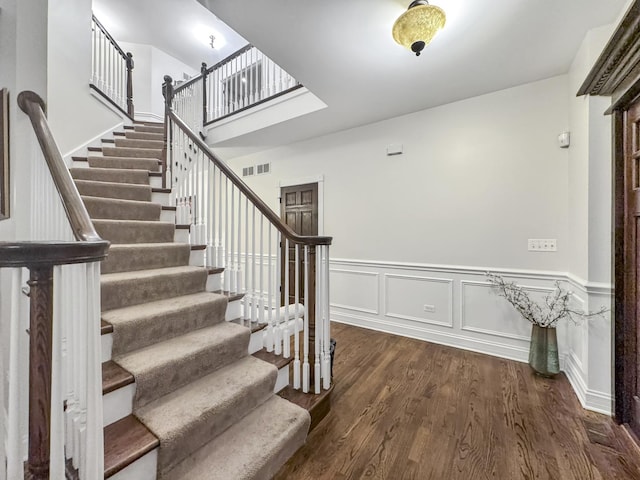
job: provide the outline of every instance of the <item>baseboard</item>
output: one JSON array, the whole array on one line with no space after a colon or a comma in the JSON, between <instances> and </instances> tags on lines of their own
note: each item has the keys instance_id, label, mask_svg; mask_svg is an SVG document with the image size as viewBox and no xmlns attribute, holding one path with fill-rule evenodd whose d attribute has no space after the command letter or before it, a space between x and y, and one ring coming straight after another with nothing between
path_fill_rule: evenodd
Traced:
<instances>
[{"instance_id":1,"label":"baseboard","mask_svg":"<svg viewBox=\"0 0 640 480\"><path fill-rule=\"evenodd\" d=\"M438 331L426 328L419 328L387 322L369 318L331 311L331 322L346 324L420 340L479 353L521 362L528 362L528 349L500 343L472 338L461 335Z\"/></svg>"},{"instance_id":2,"label":"baseboard","mask_svg":"<svg viewBox=\"0 0 640 480\"><path fill-rule=\"evenodd\" d=\"M137 111L134 113L134 117L135 121L139 121L160 122L160 123L164 122L164 117L160 115L150 112L141 112Z\"/></svg>"},{"instance_id":3,"label":"baseboard","mask_svg":"<svg viewBox=\"0 0 640 480\"><path fill-rule=\"evenodd\" d=\"M76 156L82 156L86 155L87 148L90 146L99 146L101 143L101 139L107 136L110 136L113 131L122 127L126 123L122 121L102 132L83 144L76 147L69 152L65 153L63 156L65 162L69 167L71 164L71 157Z\"/></svg>"}]
</instances>

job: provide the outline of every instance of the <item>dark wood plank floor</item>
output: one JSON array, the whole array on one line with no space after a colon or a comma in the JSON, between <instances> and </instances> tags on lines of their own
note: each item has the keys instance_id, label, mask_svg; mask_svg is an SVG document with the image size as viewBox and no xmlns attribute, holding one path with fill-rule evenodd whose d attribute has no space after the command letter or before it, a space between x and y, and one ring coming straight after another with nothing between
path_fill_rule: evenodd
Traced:
<instances>
[{"instance_id":1,"label":"dark wood plank floor","mask_svg":"<svg viewBox=\"0 0 640 480\"><path fill-rule=\"evenodd\" d=\"M535 376L525 364L334 323L331 335L338 340L334 374L336 379L331 412L309 436L307 442L276 476L275 480L361 479L470 480L587 480L640 479L640 453L622 430L607 417L583 410L564 374L552 380ZM591 443L587 428L602 435L591 434L602 443Z\"/></svg>"}]
</instances>

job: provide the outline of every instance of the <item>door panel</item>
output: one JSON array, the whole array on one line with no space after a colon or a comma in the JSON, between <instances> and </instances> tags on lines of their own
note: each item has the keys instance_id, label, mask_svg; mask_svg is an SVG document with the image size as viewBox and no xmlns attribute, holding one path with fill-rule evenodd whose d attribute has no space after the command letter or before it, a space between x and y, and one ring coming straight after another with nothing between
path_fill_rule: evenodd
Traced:
<instances>
[{"instance_id":1,"label":"door panel","mask_svg":"<svg viewBox=\"0 0 640 480\"><path fill-rule=\"evenodd\" d=\"M281 188L281 216L287 225L291 227L293 231L301 235L318 235L318 187L316 183ZM289 271L289 301L292 305L295 301L295 245L289 244L289 263L288 268L283 268L282 273ZM304 294L305 289L304 282L304 249L300 248L299 268L300 273L299 292L299 302L306 305ZM315 282L315 249L310 249L309 261L310 275L309 295L314 294ZM282 262L284 266L285 259L284 240L282 250ZM285 283L284 276L282 280L283 290ZM281 299L284 301L284 291Z\"/></svg>"}]
</instances>

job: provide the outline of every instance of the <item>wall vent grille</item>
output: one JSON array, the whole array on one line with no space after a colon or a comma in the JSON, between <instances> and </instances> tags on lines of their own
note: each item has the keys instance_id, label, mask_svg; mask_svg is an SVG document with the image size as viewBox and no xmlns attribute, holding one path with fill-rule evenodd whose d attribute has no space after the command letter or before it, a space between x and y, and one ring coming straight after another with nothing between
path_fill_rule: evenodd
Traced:
<instances>
[{"instance_id":1,"label":"wall vent grille","mask_svg":"<svg viewBox=\"0 0 640 480\"><path fill-rule=\"evenodd\" d=\"M242 171L242 175L243 177L252 176L254 175L254 167L252 166L248 166L250 167L244 167Z\"/></svg>"}]
</instances>

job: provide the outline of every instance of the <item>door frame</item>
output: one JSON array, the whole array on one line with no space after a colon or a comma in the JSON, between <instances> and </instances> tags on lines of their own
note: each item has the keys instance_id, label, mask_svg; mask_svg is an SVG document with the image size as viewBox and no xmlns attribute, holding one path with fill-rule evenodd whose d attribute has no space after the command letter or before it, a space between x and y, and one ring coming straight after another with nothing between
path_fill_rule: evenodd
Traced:
<instances>
[{"instance_id":1,"label":"door frame","mask_svg":"<svg viewBox=\"0 0 640 480\"><path fill-rule=\"evenodd\" d=\"M293 178L280 180L278 184L276 197L278 202L277 205L280 205L281 197L281 191L283 187L288 187L308 184L317 183L318 187L318 235L320 236L324 235L324 175L319 175L317 176L313 176Z\"/></svg>"},{"instance_id":2,"label":"door frame","mask_svg":"<svg viewBox=\"0 0 640 480\"><path fill-rule=\"evenodd\" d=\"M613 382L614 398L614 418L618 423L628 424L632 418L634 385L638 372L636 334L638 330L635 317L631 318L635 309L635 292L631 292L631 286L625 272L627 270L625 248L627 244L625 238L628 227L625 215L625 137L627 110L640 99L640 0L634 0L625 14L579 90L577 95L608 96L612 98L611 107L604 113L612 115L612 209L612 261L614 284L614 292L612 304L613 316L612 328L613 344L612 350L614 370Z\"/></svg>"}]
</instances>

